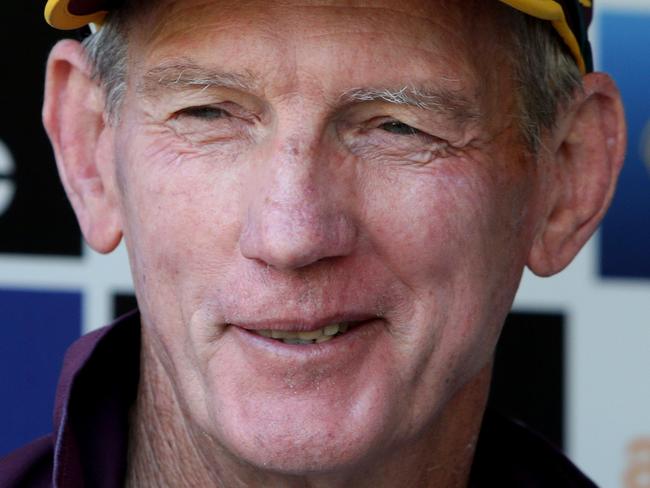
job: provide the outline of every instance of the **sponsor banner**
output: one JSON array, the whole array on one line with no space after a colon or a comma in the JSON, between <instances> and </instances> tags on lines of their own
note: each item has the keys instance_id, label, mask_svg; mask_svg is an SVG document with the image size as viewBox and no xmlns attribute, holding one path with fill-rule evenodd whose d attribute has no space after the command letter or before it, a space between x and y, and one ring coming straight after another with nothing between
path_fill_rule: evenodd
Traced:
<instances>
[{"instance_id":1,"label":"sponsor banner","mask_svg":"<svg viewBox=\"0 0 650 488\"><path fill-rule=\"evenodd\" d=\"M0 29L0 44L2 51L3 75L0 79L0 105L3 115L0 119L0 237L0 253L36 254L41 255L78 256L81 251L80 233L72 212L59 182L52 152L41 124L41 110L45 64L49 48L60 35L43 22L43 2L24 2L8 2L3 6L2 25Z\"/></svg>"},{"instance_id":2,"label":"sponsor banner","mask_svg":"<svg viewBox=\"0 0 650 488\"><path fill-rule=\"evenodd\" d=\"M15 167L13 157L9 149L4 142L0 139L0 217L4 214L10 206L13 200L15 193L15 183L12 178Z\"/></svg>"},{"instance_id":3,"label":"sponsor banner","mask_svg":"<svg viewBox=\"0 0 650 488\"><path fill-rule=\"evenodd\" d=\"M627 455L627 467L624 476L624 484L625 488L648 488L650 485L650 435L646 437L640 437L631 441L628 446Z\"/></svg>"}]
</instances>

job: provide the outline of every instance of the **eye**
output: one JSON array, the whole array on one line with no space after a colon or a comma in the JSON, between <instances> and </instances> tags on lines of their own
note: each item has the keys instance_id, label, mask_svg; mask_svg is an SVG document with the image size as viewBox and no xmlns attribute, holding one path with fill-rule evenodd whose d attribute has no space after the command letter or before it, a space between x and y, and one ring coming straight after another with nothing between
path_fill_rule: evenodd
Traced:
<instances>
[{"instance_id":1,"label":"eye","mask_svg":"<svg viewBox=\"0 0 650 488\"><path fill-rule=\"evenodd\" d=\"M417 129L406 124L398 121L390 121L384 123L379 126L379 128L387 132L398 135L415 135L423 133Z\"/></svg>"},{"instance_id":2,"label":"eye","mask_svg":"<svg viewBox=\"0 0 650 488\"><path fill-rule=\"evenodd\" d=\"M179 112L179 115L184 116L205 120L214 120L229 117L232 115L224 109L212 106L198 106L196 107L191 107L184 109Z\"/></svg>"}]
</instances>

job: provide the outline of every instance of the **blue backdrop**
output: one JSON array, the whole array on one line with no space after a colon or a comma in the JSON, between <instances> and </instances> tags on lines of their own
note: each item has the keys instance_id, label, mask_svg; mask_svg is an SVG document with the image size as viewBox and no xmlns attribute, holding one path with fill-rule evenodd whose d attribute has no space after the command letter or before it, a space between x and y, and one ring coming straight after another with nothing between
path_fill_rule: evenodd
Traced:
<instances>
[{"instance_id":1,"label":"blue backdrop","mask_svg":"<svg viewBox=\"0 0 650 488\"><path fill-rule=\"evenodd\" d=\"M601 273L606 277L650 278L650 166L650 161L644 161L644 153L650 148L650 110L650 15L607 13L602 16L601 45L602 69L613 74L622 92L629 126L629 140L628 153L616 196L603 225L602 234ZM646 140L641 139L645 129Z\"/></svg>"},{"instance_id":2,"label":"blue backdrop","mask_svg":"<svg viewBox=\"0 0 650 488\"><path fill-rule=\"evenodd\" d=\"M51 431L54 391L65 349L81 334L81 294L65 292L0 290L0 308L4 325L0 329L0 395L0 418L2 422L0 441L0 456L21 445Z\"/></svg>"}]
</instances>

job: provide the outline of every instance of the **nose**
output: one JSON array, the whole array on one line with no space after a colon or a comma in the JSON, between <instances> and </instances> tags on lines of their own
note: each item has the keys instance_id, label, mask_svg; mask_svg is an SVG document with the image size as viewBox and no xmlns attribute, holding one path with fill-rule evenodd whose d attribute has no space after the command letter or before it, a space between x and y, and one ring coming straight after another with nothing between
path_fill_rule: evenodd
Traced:
<instances>
[{"instance_id":1,"label":"nose","mask_svg":"<svg viewBox=\"0 0 650 488\"><path fill-rule=\"evenodd\" d=\"M325 259L349 255L354 248L357 231L351 212L353 200L349 182L341 181L343 177L331 168L326 156L314 145L310 148L296 140L280 145L271 157L260 163L259 170L248 187L249 198L239 244L243 256L282 270L302 268Z\"/></svg>"}]
</instances>

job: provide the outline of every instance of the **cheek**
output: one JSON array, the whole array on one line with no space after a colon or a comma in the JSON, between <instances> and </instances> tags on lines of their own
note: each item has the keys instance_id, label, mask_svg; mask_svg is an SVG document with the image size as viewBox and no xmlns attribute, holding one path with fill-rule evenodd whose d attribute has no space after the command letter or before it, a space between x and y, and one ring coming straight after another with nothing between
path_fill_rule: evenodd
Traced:
<instances>
[{"instance_id":1,"label":"cheek","mask_svg":"<svg viewBox=\"0 0 650 488\"><path fill-rule=\"evenodd\" d=\"M444 163L434 170L409 170L369 178L368 187L374 189L367 198L367 220L373 248L408 292L409 323L405 324L404 357L413 358L413 350L422 352L417 363L431 370L447 372L442 375L462 382L479 369L489 358L502 323L511 305L524 265L527 238L521 214L526 205L527 180L514 171L508 178L498 177L471 161L455 161L448 164ZM417 335L408 330L411 323L423 324ZM438 351L432 354L417 344L429 344ZM430 377L430 381L440 381L442 377ZM434 391L428 384L423 390Z\"/></svg>"},{"instance_id":2,"label":"cheek","mask_svg":"<svg viewBox=\"0 0 650 488\"><path fill-rule=\"evenodd\" d=\"M136 149L123 157L122 161L129 161L121 169L122 214L125 225L124 231L140 307L152 317L166 315L162 323L188 323L192 311L199 299L199 290L218 274L235 250L239 231L238 207L234 204L240 191L232 171L217 167L218 158L211 155L190 153L179 154L173 144L165 144L163 139L157 146L155 156L151 154L153 145L139 147L135 142L130 145Z\"/></svg>"},{"instance_id":3,"label":"cheek","mask_svg":"<svg viewBox=\"0 0 650 488\"><path fill-rule=\"evenodd\" d=\"M371 176L367 183L366 216L373 244L404 280L417 287L431 282L432 276L451 278L462 275L462 271L471 266L474 273L484 273L494 260L486 258L495 251L497 241L512 237L513 219L504 212L508 198L499 194L497 185L476 170L464 169L465 164L443 163L433 170L403 169L397 174Z\"/></svg>"}]
</instances>

